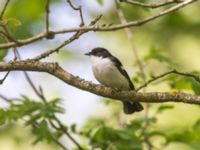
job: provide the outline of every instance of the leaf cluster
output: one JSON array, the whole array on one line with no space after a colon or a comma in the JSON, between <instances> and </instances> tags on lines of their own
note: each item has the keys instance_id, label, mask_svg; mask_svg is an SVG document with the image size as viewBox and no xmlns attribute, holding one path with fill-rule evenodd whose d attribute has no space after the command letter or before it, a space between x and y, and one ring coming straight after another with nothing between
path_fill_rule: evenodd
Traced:
<instances>
[{"instance_id":1,"label":"leaf cluster","mask_svg":"<svg viewBox=\"0 0 200 150\"><path fill-rule=\"evenodd\" d=\"M36 143L43 140L48 140L46 141L50 142L54 141L64 134L60 131L53 131L51 127L49 122L52 121L57 121L56 114L59 114L64 113L64 109L60 106L60 99L57 99L57 98L47 102L40 102L33 100L26 96L23 96L21 100L20 101L8 100L9 104L9 108L0 108L0 125L3 126L15 125L18 122L23 122L26 126L30 127L34 135L36 135L36 140L33 142Z\"/></svg>"}]
</instances>

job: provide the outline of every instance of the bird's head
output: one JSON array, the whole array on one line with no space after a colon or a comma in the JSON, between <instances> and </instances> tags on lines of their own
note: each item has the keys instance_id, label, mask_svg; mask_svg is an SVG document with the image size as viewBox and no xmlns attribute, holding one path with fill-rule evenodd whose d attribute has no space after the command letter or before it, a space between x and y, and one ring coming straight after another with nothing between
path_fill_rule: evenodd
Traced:
<instances>
[{"instance_id":1,"label":"bird's head","mask_svg":"<svg viewBox=\"0 0 200 150\"><path fill-rule=\"evenodd\" d=\"M84 54L88 56L102 57L103 58L111 56L110 52L106 49L101 47L98 47L93 49L89 52Z\"/></svg>"}]
</instances>

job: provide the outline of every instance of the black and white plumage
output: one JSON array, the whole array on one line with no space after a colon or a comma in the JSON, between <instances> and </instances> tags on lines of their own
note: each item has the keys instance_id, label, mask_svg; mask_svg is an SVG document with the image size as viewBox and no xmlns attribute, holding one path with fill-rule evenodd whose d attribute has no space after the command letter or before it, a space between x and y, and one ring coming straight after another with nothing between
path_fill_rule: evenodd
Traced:
<instances>
[{"instance_id":1,"label":"black and white plumage","mask_svg":"<svg viewBox=\"0 0 200 150\"><path fill-rule=\"evenodd\" d=\"M121 63L116 57L112 56L110 52L104 48L98 47L99 48L95 48L90 52L86 53L86 55L90 56L92 63L92 68L95 78L103 85L114 88L125 90L134 90L134 86L131 81L127 73L123 67ZM123 105L124 113L128 114L132 114L132 113L141 111L143 110L143 106L138 102L123 102Z\"/></svg>"}]
</instances>

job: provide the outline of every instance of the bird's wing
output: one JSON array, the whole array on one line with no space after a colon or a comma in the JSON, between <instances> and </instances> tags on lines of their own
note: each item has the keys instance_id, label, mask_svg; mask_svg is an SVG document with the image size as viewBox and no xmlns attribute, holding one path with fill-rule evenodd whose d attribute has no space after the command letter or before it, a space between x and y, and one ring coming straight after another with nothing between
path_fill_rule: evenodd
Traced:
<instances>
[{"instance_id":1,"label":"bird's wing","mask_svg":"<svg viewBox=\"0 0 200 150\"><path fill-rule=\"evenodd\" d=\"M135 89L133 83L132 83L128 74L124 68L122 64L117 58L113 56L114 57L110 57L110 58L114 63L115 65L123 76L125 76L129 83L129 86L131 90L134 90Z\"/></svg>"}]
</instances>

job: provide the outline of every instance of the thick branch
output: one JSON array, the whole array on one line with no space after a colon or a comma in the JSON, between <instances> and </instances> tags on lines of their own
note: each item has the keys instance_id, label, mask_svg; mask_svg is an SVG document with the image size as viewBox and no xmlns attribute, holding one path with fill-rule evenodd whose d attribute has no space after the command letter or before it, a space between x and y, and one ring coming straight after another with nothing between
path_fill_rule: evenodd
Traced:
<instances>
[{"instance_id":1,"label":"thick branch","mask_svg":"<svg viewBox=\"0 0 200 150\"><path fill-rule=\"evenodd\" d=\"M135 91L117 91L110 88L99 85L94 84L90 82L84 80L67 72L64 70L56 63L39 62L35 61L18 61L16 62L9 62L11 63L1 62L0 65L0 71L30 71L45 72L50 74L58 78L68 84L75 87L95 94L101 96L107 97L124 101L125 100L133 101L148 102L146 103L152 102L156 103L167 102L181 102L195 104L200 104L200 96L185 93L173 92L159 92L139 93L141 92L136 93Z\"/></svg>"}]
</instances>

